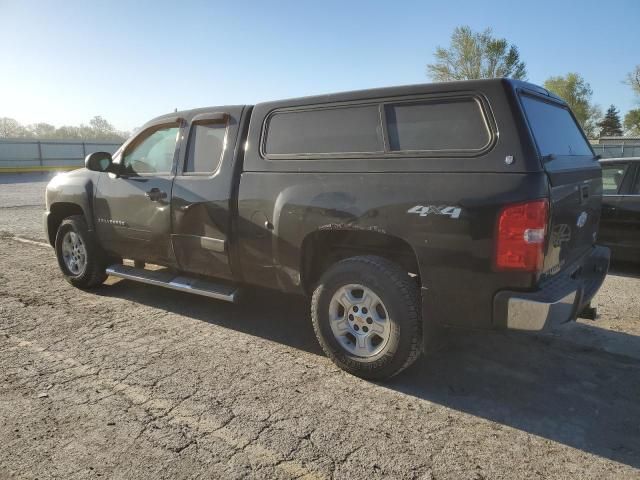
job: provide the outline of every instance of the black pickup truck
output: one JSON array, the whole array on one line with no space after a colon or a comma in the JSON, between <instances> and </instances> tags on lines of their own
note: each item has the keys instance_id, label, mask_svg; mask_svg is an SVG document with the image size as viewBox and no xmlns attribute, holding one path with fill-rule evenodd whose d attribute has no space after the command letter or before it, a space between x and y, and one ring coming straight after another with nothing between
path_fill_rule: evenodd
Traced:
<instances>
[{"instance_id":1,"label":"black pickup truck","mask_svg":"<svg viewBox=\"0 0 640 480\"><path fill-rule=\"evenodd\" d=\"M325 352L340 368L369 379L389 378L411 364L429 343L435 327L506 328L535 331L577 318L603 282L609 263L609 249L595 245L601 208L602 176L599 162L567 105L542 87L512 80L494 79L367 90L239 106L222 106L172 113L148 122L113 155L98 152L87 156L85 168L56 177L47 187L45 225L64 276L75 286L86 289L101 284L108 275L235 302L242 286L250 285L310 296L313 327Z\"/></svg>"}]
</instances>

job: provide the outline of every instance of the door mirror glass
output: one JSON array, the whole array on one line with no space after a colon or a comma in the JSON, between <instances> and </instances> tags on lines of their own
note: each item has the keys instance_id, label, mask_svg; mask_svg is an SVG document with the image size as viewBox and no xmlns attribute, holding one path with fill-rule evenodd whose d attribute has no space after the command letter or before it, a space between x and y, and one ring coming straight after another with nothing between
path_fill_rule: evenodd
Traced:
<instances>
[{"instance_id":1,"label":"door mirror glass","mask_svg":"<svg viewBox=\"0 0 640 480\"><path fill-rule=\"evenodd\" d=\"M85 166L88 170L100 172L105 172L110 171L113 164L112 159L112 155L108 152L94 152L85 156Z\"/></svg>"}]
</instances>

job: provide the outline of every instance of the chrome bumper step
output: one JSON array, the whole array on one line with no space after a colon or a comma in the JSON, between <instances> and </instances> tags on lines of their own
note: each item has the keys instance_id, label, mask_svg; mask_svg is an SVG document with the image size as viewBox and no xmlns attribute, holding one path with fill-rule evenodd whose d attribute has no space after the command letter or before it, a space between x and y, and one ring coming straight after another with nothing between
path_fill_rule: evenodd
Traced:
<instances>
[{"instance_id":1,"label":"chrome bumper step","mask_svg":"<svg viewBox=\"0 0 640 480\"><path fill-rule=\"evenodd\" d=\"M149 270L142 268L137 268L125 265L115 264L106 269L106 274L120 278L147 284L195 294L229 302L235 303L238 295L238 291L235 287L216 283L203 280L182 275L178 275L164 270Z\"/></svg>"}]
</instances>

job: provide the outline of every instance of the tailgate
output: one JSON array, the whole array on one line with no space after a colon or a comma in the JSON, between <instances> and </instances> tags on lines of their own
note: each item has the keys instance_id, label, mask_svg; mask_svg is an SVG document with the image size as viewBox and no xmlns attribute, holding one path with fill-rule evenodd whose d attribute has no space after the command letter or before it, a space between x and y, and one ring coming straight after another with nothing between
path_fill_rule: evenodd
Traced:
<instances>
[{"instance_id":1,"label":"tailgate","mask_svg":"<svg viewBox=\"0 0 640 480\"><path fill-rule=\"evenodd\" d=\"M550 218L548 244L545 256L543 271L546 275L552 275L573 262L589 250L595 242L599 223L602 194L602 184L601 171L598 162L591 159L587 160L588 164L580 165L579 161L572 169L558 168L556 163L567 162L566 158L546 162L545 166L550 182ZM571 159L572 163L576 163L576 159Z\"/></svg>"},{"instance_id":2,"label":"tailgate","mask_svg":"<svg viewBox=\"0 0 640 480\"><path fill-rule=\"evenodd\" d=\"M521 94L522 104L532 133L539 152L543 167L549 179L550 200L550 216L547 248L543 268L543 276L552 276L576 260L592 247L595 242L599 223L602 194L602 177L600 165L580 127L566 105L550 98L545 98L537 95Z\"/></svg>"}]
</instances>

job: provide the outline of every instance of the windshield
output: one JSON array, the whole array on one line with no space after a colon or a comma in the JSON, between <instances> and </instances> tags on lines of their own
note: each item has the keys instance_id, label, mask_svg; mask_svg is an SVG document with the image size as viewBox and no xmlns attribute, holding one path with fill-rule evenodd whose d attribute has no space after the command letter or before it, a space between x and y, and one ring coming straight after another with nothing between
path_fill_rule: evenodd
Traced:
<instances>
[{"instance_id":1,"label":"windshield","mask_svg":"<svg viewBox=\"0 0 640 480\"><path fill-rule=\"evenodd\" d=\"M550 155L561 156L575 156L586 155L593 156L593 153L580 128L575 121L568 108L557 104L548 102L529 95L522 95L521 99L530 126L541 155L546 156Z\"/></svg>"}]
</instances>

